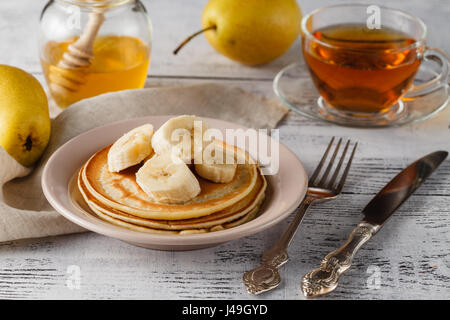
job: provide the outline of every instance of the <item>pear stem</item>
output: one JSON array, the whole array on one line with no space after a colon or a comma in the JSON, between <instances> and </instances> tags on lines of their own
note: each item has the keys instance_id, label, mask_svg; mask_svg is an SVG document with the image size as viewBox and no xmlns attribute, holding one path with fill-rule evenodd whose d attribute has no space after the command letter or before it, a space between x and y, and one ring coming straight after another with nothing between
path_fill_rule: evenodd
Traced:
<instances>
[{"instance_id":1,"label":"pear stem","mask_svg":"<svg viewBox=\"0 0 450 320\"><path fill-rule=\"evenodd\" d=\"M209 30L216 30L217 28L217 26L216 25L212 25L210 26L205 28L197 32L196 32L184 40L173 52L174 55L176 55L180 49L192 39L202 33Z\"/></svg>"}]
</instances>

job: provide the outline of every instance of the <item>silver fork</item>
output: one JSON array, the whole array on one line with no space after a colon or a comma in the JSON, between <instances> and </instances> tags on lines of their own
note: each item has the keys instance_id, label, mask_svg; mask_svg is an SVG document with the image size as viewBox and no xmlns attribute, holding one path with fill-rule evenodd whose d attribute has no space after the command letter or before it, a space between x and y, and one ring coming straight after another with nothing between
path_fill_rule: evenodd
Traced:
<instances>
[{"instance_id":1,"label":"silver fork","mask_svg":"<svg viewBox=\"0 0 450 320\"><path fill-rule=\"evenodd\" d=\"M335 184L350 144L350 140L348 140L341 155L333 174L328 181L328 177L332 169L343 139L339 140L329 161L327 166L320 179L317 179L324 165L335 138L333 136L322 158L309 180L306 196L304 200L296 210L296 215L277 243L271 248L263 253L262 258L262 263L259 267L247 272L243 276L243 281L249 293L254 294L259 294L275 288L279 285L281 280L277 270L289 260L287 249L291 241L307 210L312 203L332 199L336 197L340 194L343 187L350 168L357 145L356 142L354 146L344 171L338 183Z\"/></svg>"}]
</instances>

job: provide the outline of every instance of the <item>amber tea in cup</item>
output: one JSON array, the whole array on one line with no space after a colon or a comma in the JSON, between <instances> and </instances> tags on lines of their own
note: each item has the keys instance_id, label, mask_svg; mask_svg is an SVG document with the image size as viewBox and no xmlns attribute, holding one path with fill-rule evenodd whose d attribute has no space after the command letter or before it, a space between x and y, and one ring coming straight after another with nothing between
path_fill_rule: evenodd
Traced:
<instances>
[{"instance_id":1,"label":"amber tea in cup","mask_svg":"<svg viewBox=\"0 0 450 320\"><path fill-rule=\"evenodd\" d=\"M441 49L426 47L426 26L420 19L402 11L379 6L360 4L344 4L328 6L318 9L303 17L301 27L303 57L313 82L320 95L317 101L317 112L324 118L331 121L338 119L339 123L349 125L382 126L395 123L400 119L414 115L404 102L429 93L446 85L448 73L448 62ZM435 72L436 76L433 80L415 81L423 61L435 61L441 71Z\"/></svg>"},{"instance_id":2,"label":"amber tea in cup","mask_svg":"<svg viewBox=\"0 0 450 320\"><path fill-rule=\"evenodd\" d=\"M333 107L347 112L368 113L383 112L390 108L405 92L409 88L420 65L418 51L422 48L408 48L417 41L404 32L389 28L383 27L379 29L369 30L365 24L339 24L315 30L312 35L321 42L309 41L304 46L304 57L309 68L312 78L322 97Z\"/></svg>"}]
</instances>

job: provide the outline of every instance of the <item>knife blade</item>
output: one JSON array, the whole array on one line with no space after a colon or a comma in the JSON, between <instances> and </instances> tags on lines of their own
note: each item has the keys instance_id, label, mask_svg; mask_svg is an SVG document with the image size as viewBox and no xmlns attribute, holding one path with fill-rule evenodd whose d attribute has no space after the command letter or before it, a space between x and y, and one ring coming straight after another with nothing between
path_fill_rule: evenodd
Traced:
<instances>
[{"instance_id":1,"label":"knife blade","mask_svg":"<svg viewBox=\"0 0 450 320\"><path fill-rule=\"evenodd\" d=\"M446 158L448 156L448 152L444 151L436 151L421 158L411 164L397 175L384 187L378 193L366 206L362 211L365 216L364 221L381 226L411 194L415 192L419 187Z\"/></svg>"},{"instance_id":2,"label":"knife blade","mask_svg":"<svg viewBox=\"0 0 450 320\"><path fill-rule=\"evenodd\" d=\"M436 151L425 156L412 163L393 178L386 186L381 189L362 211L364 215L363 219L352 232L346 242L338 249L327 255L322 261L320 267L304 275L301 280L301 290L306 297L314 297L329 293L337 287L339 278L342 274L350 268L353 259L359 248L371 238L392 215L410 195L414 193L419 187L439 166L448 156L448 152L444 151Z\"/></svg>"}]
</instances>

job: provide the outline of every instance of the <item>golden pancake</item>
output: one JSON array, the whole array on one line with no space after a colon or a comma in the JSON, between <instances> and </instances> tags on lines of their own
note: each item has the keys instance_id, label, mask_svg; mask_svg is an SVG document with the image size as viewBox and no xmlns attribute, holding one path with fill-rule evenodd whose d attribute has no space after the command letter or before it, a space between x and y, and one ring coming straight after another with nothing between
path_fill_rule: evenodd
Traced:
<instances>
[{"instance_id":1,"label":"golden pancake","mask_svg":"<svg viewBox=\"0 0 450 320\"><path fill-rule=\"evenodd\" d=\"M214 227L218 227L244 217L249 213L263 201L265 195L266 183L264 176L260 175L258 169L258 175L257 182L252 190L247 197L224 209L206 216L191 219L175 220L161 220L147 219L134 216L121 211L106 207L92 196L86 188L81 178L80 174L78 178L78 186L85 200L91 209L95 212L100 212L109 216L109 217L131 223L135 225L158 229L171 230L202 229L210 229Z\"/></svg>"},{"instance_id":2,"label":"golden pancake","mask_svg":"<svg viewBox=\"0 0 450 320\"><path fill-rule=\"evenodd\" d=\"M149 233L160 234L166 234L183 235L203 233L218 231L226 229L237 226L246 222L254 218L259 210L260 203L244 216L234 221L219 226L215 226L211 228L188 229L182 230L167 230L151 228L137 225L114 218L98 210L91 208L99 217L108 222L121 227L124 227L131 230Z\"/></svg>"},{"instance_id":3,"label":"golden pancake","mask_svg":"<svg viewBox=\"0 0 450 320\"><path fill-rule=\"evenodd\" d=\"M200 194L193 199L183 204L165 204L152 201L137 184L135 174L141 165L134 166L117 173L109 172L107 164L107 156L110 145L92 156L81 170L81 180L89 194L90 202L94 199L103 208L117 211L140 218L160 220L182 220L203 217L218 212L236 204L243 199L248 198L258 181L259 171L255 163L238 164L235 176L231 182L222 184L211 182L196 175L201 188ZM241 157L249 158L248 154L239 149L234 148Z\"/></svg>"}]
</instances>

